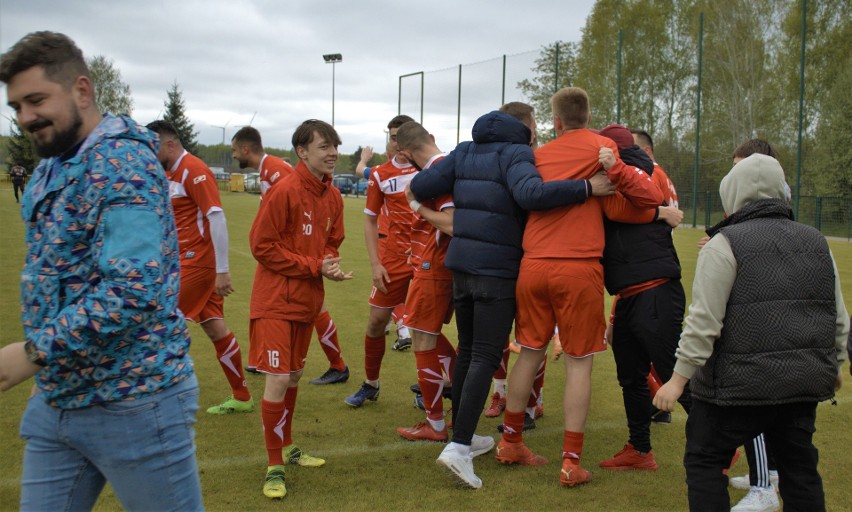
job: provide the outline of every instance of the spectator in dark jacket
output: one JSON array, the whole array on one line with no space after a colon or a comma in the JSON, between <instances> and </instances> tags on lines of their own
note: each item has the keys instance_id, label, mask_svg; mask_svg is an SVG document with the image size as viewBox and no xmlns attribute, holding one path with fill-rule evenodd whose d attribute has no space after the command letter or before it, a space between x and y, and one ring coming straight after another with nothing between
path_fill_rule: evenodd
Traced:
<instances>
[{"instance_id":1,"label":"spectator in dark jacket","mask_svg":"<svg viewBox=\"0 0 852 512\"><path fill-rule=\"evenodd\" d=\"M756 153L738 162L720 183L720 194L727 217L709 231L711 238L699 253L693 285L692 302L676 354L677 360L672 377L656 394L653 405L669 412L689 381L693 400L686 426L685 466L690 510L729 510L727 479L722 473L738 447L762 432L774 450L779 473L780 492L786 510L826 510L822 481L817 469L818 452L813 443L817 402L829 399L842 384L841 366L846 357L849 321L842 296L837 268L824 236L814 228L795 222L786 198L784 172L775 158Z\"/></svg>"},{"instance_id":2,"label":"spectator in dark jacket","mask_svg":"<svg viewBox=\"0 0 852 512\"><path fill-rule=\"evenodd\" d=\"M615 189L602 172L589 180L571 180L543 183L535 167L531 146L535 139L535 122L532 107L521 103L510 103L479 118L473 126L473 142L464 142L434 166L434 172L420 173L412 180L410 193L420 200L451 193L455 204L453 232L445 263L454 273L454 300L459 341L459 353L453 376L453 394L454 428L452 441L438 459L464 484L477 489L482 482L473 472L470 443L489 392L491 378L499 363L505 341L510 334L515 313L515 286L522 254L522 241L526 210L551 208L585 201L590 195L610 195Z\"/></svg>"}]
</instances>

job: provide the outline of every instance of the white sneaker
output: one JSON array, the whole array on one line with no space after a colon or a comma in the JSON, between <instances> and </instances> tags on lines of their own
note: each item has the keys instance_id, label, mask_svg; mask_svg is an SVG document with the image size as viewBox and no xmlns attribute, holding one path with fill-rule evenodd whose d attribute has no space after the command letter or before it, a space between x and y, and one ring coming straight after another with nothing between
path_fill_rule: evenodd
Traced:
<instances>
[{"instance_id":1,"label":"white sneaker","mask_svg":"<svg viewBox=\"0 0 852 512\"><path fill-rule=\"evenodd\" d=\"M740 500L735 506L731 508L731 512L774 512L780 510L780 503L775 491L772 487L765 488L757 487L751 487L747 495Z\"/></svg>"},{"instance_id":2,"label":"white sneaker","mask_svg":"<svg viewBox=\"0 0 852 512\"><path fill-rule=\"evenodd\" d=\"M487 453L495 446L494 438L490 436L481 436L474 434L472 438L470 447L471 449L471 456L474 457Z\"/></svg>"},{"instance_id":3,"label":"white sneaker","mask_svg":"<svg viewBox=\"0 0 852 512\"><path fill-rule=\"evenodd\" d=\"M437 458L436 463L446 469L461 485L475 489L481 488L483 482L475 474L473 468L472 457L460 454L449 445L448 445Z\"/></svg>"},{"instance_id":4,"label":"white sneaker","mask_svg":"<svg viewBox=\"0 0 852 512\"><path fill-rule=\"evenodd\" d=\"M751 488L750 482L749 475L744 475L742 476L729 478L729 485L734 488L743 490L747 490ZM770 483L776 490L778 486L779 477L777 472L770 472L769 476L770 478Z\"/></svg>"}]
</instances>

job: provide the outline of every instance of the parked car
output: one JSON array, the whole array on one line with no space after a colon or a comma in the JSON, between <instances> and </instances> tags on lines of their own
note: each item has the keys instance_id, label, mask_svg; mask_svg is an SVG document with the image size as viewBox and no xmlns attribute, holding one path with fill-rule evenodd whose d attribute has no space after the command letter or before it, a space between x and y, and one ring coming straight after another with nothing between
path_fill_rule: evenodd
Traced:
<instances>
[{"instance_id":1,"label":"parked car","mask_svg":"<svg viewBox=\"0 0 852 512\"><path fill-rule=\"evenodd\" d=\"M349 194L353 193L353 181L348 177L344 175L340 175L334 177L332 181L332 185L338 189L341 194Z\"/></svg>"},{"instance_id":2,"label":"parked car","mask_svg":"<svg viewBox=\"0 0 852 512\"><path fill-rule=\"evenodd\" d=\"M369 180L360 177L355 185L355 191L356 195L365 195L368 186Z\"/></svg>"},{"instance_id":3,"label":"parked car","mask_svg":"<svg viewBox=\"0 0 852 512\"><path fill-rule=\"evenodd\" d=\"M244 174L244 183L246 192L260 193L260 174L256 172Z\"/></svg>"}]
</instances>

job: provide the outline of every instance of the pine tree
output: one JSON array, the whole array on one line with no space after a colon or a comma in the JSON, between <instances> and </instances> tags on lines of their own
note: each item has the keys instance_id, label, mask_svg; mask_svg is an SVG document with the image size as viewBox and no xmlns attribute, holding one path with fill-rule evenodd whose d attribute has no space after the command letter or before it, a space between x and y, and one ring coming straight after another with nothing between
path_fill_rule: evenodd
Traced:
<instances>
[{"instance_id":1,"label":"pine tree","mask_svg":"<svg viewBox=\"0 0 852 512\"><path fill-rule=\"evenodd\" d=\"M198 140L197 141L198 132L194 131L194 125L189 119L186 114L186 107L178 83L175 81L168 93L168 101L164 102L165 107L164 120L169 122L174 126L180 137L181 142L184 148L189 152L194 154L197 150Z\"/></svg>"},{"instance_id":2,"label":"pine tree","mask_svg":"<svg viewBox=\"0 0 852 512\"><path fill-rule=\"evenodd\" d=\"M32 172L40 160L35 151L32 142L23 132L17 122L13 118L8 141L8 154L6 162L9 169L15 165L20 165L26 168L28 174Z\"/></svg>"},{"instance_id":3,"label":"pine tree","mask_svg":"<svg viewBox=\"0 0 852 512\"><path fill-rule=\"evenodd\" d=\"M87 60L90 76L95 87L95 101L100 113L124 114L130 116L133 108L133 101L130 86L123 81L120 70L114 64L112 60L100 55L96 55Z\"/></svg>"}]
</instances>

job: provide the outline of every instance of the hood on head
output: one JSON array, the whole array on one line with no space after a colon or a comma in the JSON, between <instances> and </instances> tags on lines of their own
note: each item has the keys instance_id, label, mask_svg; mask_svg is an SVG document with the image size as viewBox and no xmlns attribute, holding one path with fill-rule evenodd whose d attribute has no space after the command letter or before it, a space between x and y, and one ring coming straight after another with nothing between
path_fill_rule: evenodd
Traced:
<instances>
[{"instance_id":1,"label":"hood on head","mask_svg":"<svg viewBox=\"0 0 852 512\"><path fill-rule=\"evenodd\" d=\"M473 141L479 144L495 142L506 142L518 144L529 144L531 137L531 131L526 125L516 118L503 112L497 111L492 111L478 118L473 127L472 131Z\"/></svg>"},{"instance_id":2,"label":"hood on head","mask_svg":"<svg viewBox=\"0 0 852 512\"><path fill-rule=\"evenodd\" d=\"M625 126L618 124L611 124L598 131L599 135L609 138L614 141L619 149L629 147L635 144L632 134Z\"/></svg>"},{"instance_id":3,"label":"hood on head","mask_svg":"<svg viewBox=\"0 0 852 512\"><path fill-rule=\"evenodd\" d=\"M751 202L763 199L788 199L785 191L786 181L784 172L779 162L773 158L762 154L754 154L736 163L731 170L722 180L720 184L720 194L724 210L727 215L732 214Z\"/></svg>"}]
</instances>

